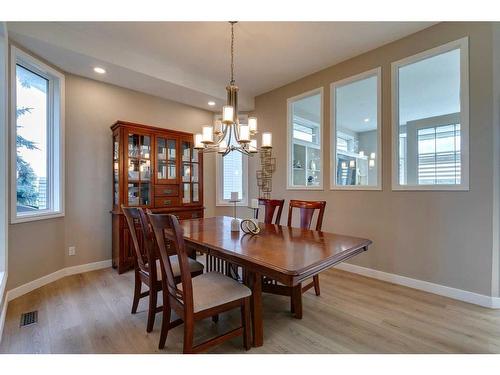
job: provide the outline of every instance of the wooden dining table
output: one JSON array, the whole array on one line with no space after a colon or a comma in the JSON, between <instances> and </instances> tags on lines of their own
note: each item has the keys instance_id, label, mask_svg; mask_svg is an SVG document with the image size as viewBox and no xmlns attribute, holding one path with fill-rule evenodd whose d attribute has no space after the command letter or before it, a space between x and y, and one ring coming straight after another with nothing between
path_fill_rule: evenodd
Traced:
<instances>
[{"instance_id":1,"label":"wooden dining table","mask_svg":"<svg viewBox=\"0 0 500 375\"><path fill-rule=\"evenodd\" d=\"M185 240L188 246L196 250L226 261L234 265L242 267L245 273L245 281L252 291L251 301L253 346L263 346L262 291L262 275L288 286L293 287L300 286L303 281L317 274L367 250L372 241L368 239L359 238L320 231L270 224L259 223L261 230L259 234L253 235L231 231L231 217L219 216L181 221ZM295 317L302 318L302 305L295 306Z\"/></svg>"}]
</instances>

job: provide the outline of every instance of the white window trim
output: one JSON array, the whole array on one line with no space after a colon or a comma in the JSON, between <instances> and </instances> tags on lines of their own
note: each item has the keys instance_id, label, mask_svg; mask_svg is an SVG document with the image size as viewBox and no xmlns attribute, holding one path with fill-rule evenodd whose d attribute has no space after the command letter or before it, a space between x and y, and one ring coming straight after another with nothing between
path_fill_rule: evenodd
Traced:
<instances>
[{"instance_id":1,"label":"white window trim","mask_svg":"<svg viewBox=\"0 0 500 375\"><path fill-rule=\"evenodd\" d=\"M216 153L215 159L216 167L216 206L233 206L233 204L227 200L222 199L223 189L223 183L222 164L223 159L222 155ZM242 162L243 160L243 173L242 171L243 181L242 185L243 191L243 196L240 201L235 205L240 206L248 206L248 160L249 156L243 155ZM244 124L248 122L248 115L239 115L239 121ZM221 115L214 116L214 120L221 120ZM234 152L239 152L237 151L231 151Z\"/></svg>"},{"instance_id":2,"label":"white window trim","mask_svg":"<svg viewBox=\"0 0 500 375\"><path fill-rule=\"evenodd\" d=\"M14 224L32 221L61 217L65 215L65 165L64 161L65 157L64 141L65 109L65 77L63 74L14 46L11 46L11 59L10 64L11 86L11 135L10 139L11 143L11 183L10 187L11 191L11 223ZM49 162L48 164L49 172L48 180L52 186L50 190L51 197L48 199L51 203L51 209L40 212L25 214L18 216L16 207L17 201L16 160L16 134L17 130L16 107L16 65L19 60L23 65L28 67L37 73L49 79L53 82L54 79L59 80L58 91L49 82L49 95L52 96L52 103L56 99L59 106L58 111L54 113L53 108L49 108L49 121L50 127L49 132L53 132L48 136ZM52 158L57 151L59 154L59 171L54 171L54 162ZM55 198L57 197L59 210L53 210ZM59 132L58 136L53 134L54 129ZM54 144L56 136L58 139L58 144ZM54 122L58 122L58 126L54 127ZM54 175L58 172L58 176Z\"/></svg>"},{"instance_id":3,"label":"white window trim","mask_svg":"<svg viewBox=\"0 0 500 375\"><path fill-rule=\"evenodd\" d=\"M323 186L324 174L325 171L324 166L324 159L323 155L324 151L324 124L324 88L320 87L303 93L301 94L287 99L287 183L286 190L324 190ZM321 103L320 110L320 124L319 128L320 140L320 169L321 173L320 184L317 186L306 186L308 185L298 186L292 184L292 170L293 164L292 149L291 145L292 141L292 135L293 129L292 124L291 107L294 102L306 97L312 96L320 93L320 102Z\"/></svg>"},{"instance_id":4,"label":"white window trim","mask_svg":"<svg viewBox=\"0 0 500 375\"><path fill-rule=\"evenodd\" d=\"M407 191L469 191L469 67L468 36L460 39L403 59L396 61L391 64L392 93L392 190ZM398 69L403 66L414 63L427 58L459 48L460 50L460 115L461 137L461 184L457 185L399 185L399 94Z\"/></svg>"},{"instance_id":5,"label":"white window trim","mask_svg":"<svg viewBox=\"0 0 500 375\"><path fill-rule=\"evenodd\" d=\"M0 238L2 241L0 244L0 256L4 259L0 259L0 306L5 292L8 275L8 206L9 199L8 194L8 126L9 122L8 117L8 93L7 91L9 78L8 75L8 32L5 22L0 22L0 37L2 40L1 46L3 50L2 53L2 60L0 63L0 73L2 76L0 79L0 117L0 159L1 163L0 170L0 201L0 211L4 211L0 220L0 229L1 233ZM0 327L0 340L1 334L2 327Z\"/></svg>"},{"instance_id":6,"label":"white window trim","mask_svg":"<svg viewBox=\"0 0 500 375\"><path fill-rule=\"evenodd\" d=\"M331 99L330 106L331 110L330 149L330 190L355 190L359 191L376 190L382 190L382 108L381 67L378 67L356 75L331 83L330 87ZM335 104L336 96L336 88L371 77L377 76L377 153L376 157L377 171L377 185L337 185L336 182L337 161L336 154L337 141L336 132L336 113L337 109Z\"/></svg>"}]
</instances>

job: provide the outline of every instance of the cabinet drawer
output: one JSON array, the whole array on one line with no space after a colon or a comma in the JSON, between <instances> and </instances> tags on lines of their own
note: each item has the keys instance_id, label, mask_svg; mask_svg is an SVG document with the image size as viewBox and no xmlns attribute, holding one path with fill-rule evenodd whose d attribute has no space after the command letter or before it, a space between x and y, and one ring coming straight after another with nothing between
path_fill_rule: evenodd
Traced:
<instances>
[{"instance_id":1,"label":"cabinet drawer","mask_svg":"<svg viewBox=\"0 0 500 375\"><path fill-rule=\"evenodd\" d=\"M179 198L175 197L171 197L166 196L162 197L155 197L155 208L168 207L172 207L179 206L180 202Z\"/></svg>"},{"instance_id":2,"label":"cabinet drawer","mask_svg":"<svg viewBox=\"0 0 500 375\"><path fill-rule=\"evenodd\" d=\"M191 211L185 211L177 212L176 215L177 216L179 220L188 219L192 219L201 218L203 217L203 213L202 210L195 210Z\"/></svg>"},{"instance_id":3,"label":"cabinet drawer","mask_svg":"<svg viewBox=\"0 0 500 375\"><path fill-rule=\"evenodd\" d=\"M179 186L177 185L155 185L155 196L173 196L177 197L179 194Z\"/></svg>"}]
</instances>

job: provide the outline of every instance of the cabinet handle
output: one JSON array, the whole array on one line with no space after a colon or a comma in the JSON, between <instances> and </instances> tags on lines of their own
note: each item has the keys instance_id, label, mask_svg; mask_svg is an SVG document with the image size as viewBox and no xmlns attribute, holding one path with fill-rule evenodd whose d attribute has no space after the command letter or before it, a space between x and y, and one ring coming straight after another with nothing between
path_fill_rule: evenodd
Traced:
<instances>
[{"instance_id":1,"label":"cabinet handle","mask_svg":"<svg viewBox=\"0 0 500 375\"><path fill-rule=\"evenodd\" d=\"M171 200L164 200L164 205L171 205Z\"/></svg>"},{"instance_id":2,"label":"cabinet handle","mask_svg":"<svg viewBox=\"0 0 500 375\"><path fill-rule=\"evenodd\" d=\"M164 192L164 194L171 194L173 191L169 189L165 189Z\"/></svg>"}]
</instances>

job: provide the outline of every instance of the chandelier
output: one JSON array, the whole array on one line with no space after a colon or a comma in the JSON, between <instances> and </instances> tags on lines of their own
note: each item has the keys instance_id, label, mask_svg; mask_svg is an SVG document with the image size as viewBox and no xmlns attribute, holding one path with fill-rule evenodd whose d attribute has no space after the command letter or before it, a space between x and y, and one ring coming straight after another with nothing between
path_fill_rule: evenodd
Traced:
<instances>
[{"instance_id":1,"label":"chandelier","mask_svg":"<svg viewBox=\"0 0 500 375\"><path fill-rule=\"evenodd\" d=\"M233 151L237 151L245 155L252 156L262 150L268 150L272 148L272 134L269 132L262 132L262 142L259 150L257 143L257 139L252 139L257 133L257 118L253 117L248 117L248 124L239 123L238 108L238 86L235 85L234 74L234 25L237 21L230 21L231 29L231 47L230 52L231 60L230 79L229 84L226 88L227 94L227 102L222 108L222 120L216 121L214 125L202 126L202 133L194 134L194 148L204 152L216 152L224 156Z\"/></svg>"}]
</instances>

